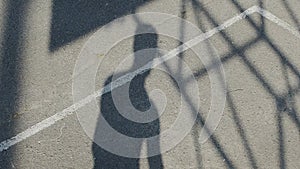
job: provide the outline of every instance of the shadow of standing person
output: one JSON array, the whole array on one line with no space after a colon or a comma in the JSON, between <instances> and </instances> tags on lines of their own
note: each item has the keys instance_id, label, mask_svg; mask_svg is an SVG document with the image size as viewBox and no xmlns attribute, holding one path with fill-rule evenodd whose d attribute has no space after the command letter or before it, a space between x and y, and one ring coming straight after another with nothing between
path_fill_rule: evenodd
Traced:
<instances>
[{"instance_id":1,"label":"shadow of standing person","mask_svg":"<svg viewBox=\"0 0 300 169\"><path fill-rule=\"evenodd\" d=\"M147 138L159 135L160 133L160 123L159 118L146 123L140 123L132 121L123 116L118 110L116 105L114 102L117 98L119 94L112 95L112 91L101 96L100 105L101 115L98 117L97 126L94 137L94 139L108 139L103 137L103 133L108 134L103 131L103 120L106 120L111 127L118 132L129 137L136 138ZM129 90L124 92L128 92L130 105L139 113L148 113L149 108L150 109L154 110L150 112L157 114L157 110L151 101L145 88L145 82L151 71L149 70L135 76L130 82L122 86L129 86ZM94 157L94 169L138 169L139 167L140 158L129 158L116 155L102 148L95 143L93 143L92 149ZM153 33L139 34L134 36L134 40L133 51L136 52L146 49L150 49L157 48L158 35ZM151 52L146 54L146 57L135 53L134 56L134 60L133 64L129 70L124 72L119 72L108 78L105 83L105 86L111 84L113 78L118 78L126 74L134 71L155 58L157 54ZM147 158L150 169L158 169L163 168L163 164L161 155L152 156ZM156 143L147 143L146 139L142 139L135 146L137 154L141 153L142 144L145 142L147 146L147 154L153 147L159 150L159 138ZM136 31L136 33L140 32L140 29L152 30L149 32L156 32L154 28L150 25L142 23L137 20L138 25ZM127 145L122 145L125 150ZM125 99L118 99L122 102Z\"/></svg>"}]
</instances>

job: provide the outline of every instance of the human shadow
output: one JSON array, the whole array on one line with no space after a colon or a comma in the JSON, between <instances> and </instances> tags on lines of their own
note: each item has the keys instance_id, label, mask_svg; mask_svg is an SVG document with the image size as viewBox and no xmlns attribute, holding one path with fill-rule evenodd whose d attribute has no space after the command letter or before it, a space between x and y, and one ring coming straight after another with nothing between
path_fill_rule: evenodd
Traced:
<instances>
[{"instance_id":1,"label":"human shadow","mask_svg":"<svg viewBox=\"0 0 300 169\"><path fill-rule=\"evenodd\" d=\"M119 99L118 98L119 93L113 94L110 92L101 96L100 106L101 114L98 118L96 132L95 130L94 139L106 139L98 136L103 134L103 120L105 120L113 129L122 134L134 138L147 138L159 135L160 133L160 121L158 118L153 121L145 123L138 123L125 118L119 111L114 101ZM112 153L99 146L95 143L93 143L92 148L94 159L94 168L97 169L101 168L110 169L118 168L119 169L138 169L139 167L140 158L133 158L123 157ZM149 70L135 76L130 82L122 86L129 86L129 91L127 90L131 104L140 113L146 113L150 109L154 110L150 112L157 113L155 105L153 105L145 88L145 82L151 71ZM158 34L149 33L147 34L139 34L134 36L133 52L137 52L146 49L150 49L157 48ZM118 78L126 74L133 72L138 68L153 60L157 53L147 53L146 56L140 55L136 53L134 55L134 61L132 66L129 70L112 75L106 80L105 85L110 85L114 78ZM163 168L163 163L161 155L158 155L147 158L150 169L156 169ZM149 144L146 139L141 139L142 141L136 143L136 152L141 153L141 150L143 142L147 144L147 151L149 155L149 151L154 145L156 149L160 149L159 140L155 143ZM149 32L156 32L152 26L139 22L136 30L137 34L142 29L153 30ZM123 145L125 150L127 145Z\"/></svg>"}]
</instances>

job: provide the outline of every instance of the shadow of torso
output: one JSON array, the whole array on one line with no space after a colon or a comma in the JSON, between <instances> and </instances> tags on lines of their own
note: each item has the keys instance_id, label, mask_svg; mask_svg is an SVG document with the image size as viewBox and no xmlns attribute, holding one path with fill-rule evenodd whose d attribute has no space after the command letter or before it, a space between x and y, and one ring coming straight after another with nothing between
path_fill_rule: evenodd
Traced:
<instances>
[{"instance_id":1,"label":"shadow of torso","mask_svg":"<svg viewBox=\"0 0 300 169\"><path fill-rule=\"evenodd\" d=\"M95 138L99 139L97 133L102 131L101 123L105 120L116 131L124 135L135 138L146 138L159 135L160 131L160 123L159 118L153 121L146 123L138 123L130 120L122 116L115 105L114 100L117 100L118 94L114 95L110 92L101 96L100 107L102 117L98 118L96 131L95 134ZM103 149L95 143L94 143L92 147L94 158L94 168L97 169L101 168L110 169L139 169L139 158L129 158L116 155ZM145 88L145 82L150 73L150 70L136 76L124 86L129 85L129 98L132 105L135 109L143 113L151 108L152 109L156 110L155 106L150 103L148 94ZM136 52L144 49L157 48L157 34L142 34L134 36L134 44L133 51ZM106 80L105 85L109 85L113 79L116 79L121 76L131 72L135 71L138 66L142 66L152 60L156 56L152 56L145 58L136 56L136 53L134 56L134 62L131 69L127 71L118 73L111 76ZM149 167L154 169L163 168L163 165L161 155L150 157L148 157L148 161ZM144 141L147 146L147 150L149 150L150 146L145 139L141 139L141 141L137 143L136 147L140 153ZM144 29L148 27L148 29L154 29L151 25L142 25ZM154 146L159 146L159 140ZM123 145L125 149L127 145ZM138 25L138 29L140 29Z\"/></svg>"}]
</instances>

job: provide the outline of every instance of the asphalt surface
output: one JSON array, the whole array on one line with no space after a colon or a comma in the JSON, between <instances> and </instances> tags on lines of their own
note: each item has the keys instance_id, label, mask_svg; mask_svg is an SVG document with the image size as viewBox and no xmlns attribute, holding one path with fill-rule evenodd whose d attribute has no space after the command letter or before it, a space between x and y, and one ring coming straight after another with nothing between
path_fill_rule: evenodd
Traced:
<instances>
[{"instance_id":1,"label":"asphalt surface","mask_svg":"<svg viewBox=\"0 0 300 169\"><path fill-rule=\"evenodd\" d=\"M196 25L203 32L207 32L255 5L267 10L291 26L295 31L286 30L279 22L271 21L256 13L241 20L208 38L220 57L224 67L227 85L226 107L217 129L209 140L203 144L199 144L199 135L210 107L211 99L210 79L204 66L192 50L188 50L179 55L191 69L199 87L200 102L199 115L193 128L187 136L173 149L155 157L138 159L121 157L113 154L94 144L85 132L78 119L76 113L69 115L37 133L0 152L0 168L6 169L21 168L108 168L198 168L266 168L295 169L300 168L300 69L299 48L300 38L296 36L300 31L300 0L266 0L256 1L238 0L157 0L152 1L142 0L88 1L80 0L72 1L46 0L42 1L18 0L0 0L0 142L5 141L74 104L72 92L73 71L80 52L87 40L101 27L110 27L109 23L125 15L142 12L158 12L170 14L186 19ZM134 137L148 137L159 133L169 128L176 119L181 102L178 87L172 78L165 73L155 70L141 75L134 80L130 93L132 104L141 111L147 110L149 106L147 101L151 90L158 88L164 92L168 100L165 111L159 120L145 126L136 125L122 119L114 108L109 94L101 96L98 101L100 109L113 127L124 134ZM138 50L157 46L166 52L179 46L181 42L169 37L161 35L155 37L130 37L118 43L103 57L107 64L99 66L96 79L96 89L100 89L111 80L111 76L124 57ZM116 74L130 73L131 64ZM184 29L184 25L178 25L179 32Z\"/></svg>"}]
</instances>

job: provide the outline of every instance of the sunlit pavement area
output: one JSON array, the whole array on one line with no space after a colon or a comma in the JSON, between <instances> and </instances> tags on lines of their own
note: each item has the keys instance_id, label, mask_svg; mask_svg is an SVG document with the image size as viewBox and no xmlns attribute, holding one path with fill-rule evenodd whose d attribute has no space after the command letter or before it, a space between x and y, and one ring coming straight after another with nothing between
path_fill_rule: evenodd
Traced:
<instances>
[{"instance_id":1,"label":"sunlit pavement area","mask_svg":"<svg viewBox=\"0 0 300 169\"><path fill-rule=\"evenodd\" d=\"M101 168L105 169L116 168L164 168L177 169L194 168L201 169L234 168L295 169L300 168L300 27L300 1L296 0L133 0L76 0L72 1L54 0L33 1L29 0L0 0L0 9L0 138L1 146L8 146L6 150L0 148L0 169L25 168ZM258 13L252 14L211 36L207 39L217 51L225 71L227 96L225 109L217 129L207 142L200 144L199 135L211 104L211 84L205 67L190 49L178 55L191 69L199 87L200 102L198 117L192 130L176 147L156 157L136 159L122 157L109 153L93 143L84 131L75 112L61 119L13 145L9 146L4 141L13 137L74 104L72 93L73 71L80 52L87 40L98 30L116 19L129 14L145 12L157 12L171 14L190 21L204 33L213 29L255 5L266 10L289 25L288 29L279 22L275 22ZM158 88L164 92L168 100L164 114L160 117L159 130L163 131L169 128L175 120L180 106L180 92L173 80L166 74L156 70L150 72L145 81L145 89L149 94L151 90ZM115 45L103 58L108 60L106 65L101 65L96 78L96 89L101 89L124 57L133 54L135 37L129 37ZM180 45L180 41L158 34L157 46L164 51L169 51ZM134 91L131 97L136 98L143 97ZM184 30L185 26L179 24L177 30ZM109 108L100 108L106 110L106 115L110 116ZM107 107L105 101L100 101L102 107ZM185 38L183 33L180 38Z\"/></svg>"}]
</instances>

